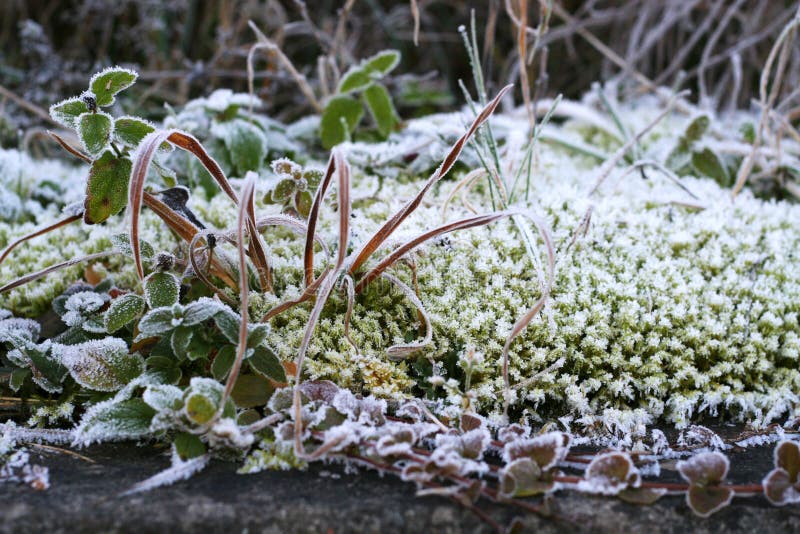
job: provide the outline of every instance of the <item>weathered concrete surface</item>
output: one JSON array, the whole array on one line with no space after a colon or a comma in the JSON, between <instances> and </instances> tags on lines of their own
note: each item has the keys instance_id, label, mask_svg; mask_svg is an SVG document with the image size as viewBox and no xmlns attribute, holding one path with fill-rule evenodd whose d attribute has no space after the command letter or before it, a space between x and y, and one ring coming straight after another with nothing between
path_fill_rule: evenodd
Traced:
<instances>
[{"instance_id":1,"label":"weathered concrete surface","mask_svg":"<svg viewBox=\"0 0 800 534\"><path fill-rule=\"evenodd\" d=\"M0 532L186 532L195 531L236 533L275 532L487 532L492 530L472 513L441 498L416 498L412 487L394 478L363 471L359 475L346 474L337 466L316 465L306 472L270 472L253 475L236 475L236 464L217 461L190 480L144 494L121 498L114 496L169 465L167 455L150 447L120 444L93 447L80 452L96 461L94 465L68 455L50 453L35 460L50 467L52 488L40 493L24 486L0 485ZM525 516L526 531L549 532L648 532L800 532L800 507L772 508L762 498L734 499L734 505L707 520L694 517L679 497L666 497L653 507L638 507L615 500L564 493L553 498L552 508L563 520ZM757 482L771 466L771 448L731 454L734 466L730 479L736 482ZM503 522L519 514L516 510L482 503L482 508Z\"/></svg>"}]
</instances>

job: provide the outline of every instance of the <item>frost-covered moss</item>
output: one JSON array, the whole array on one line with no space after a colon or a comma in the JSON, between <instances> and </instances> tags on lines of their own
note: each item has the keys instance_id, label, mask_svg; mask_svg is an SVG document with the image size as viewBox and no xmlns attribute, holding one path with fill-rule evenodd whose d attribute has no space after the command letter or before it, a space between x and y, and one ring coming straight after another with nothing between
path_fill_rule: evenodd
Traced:
<instances>
[{"instance_id":1,"label":"frost-covered moss","mask_svg":"<svg viewBox=\"0 0 800 534\"><path fill-rule=\"evenodd\" d=\"M800 342L800 271L795 254L800 244L800 207L787 202L762 202L746 192L732 203L729 191L708 178L683 178L695 199L654 170L643 176L617 169L591 199L586 195L597 177L597 161L552 145L540 144L527 209L535 210L551 224L558 254L554 289L547 307L512 345L510 375L513 391L512 413L534 419L563 419L585 427L614 424L632 427L662 418L681 426L704 414L764 423L798 407ZM379 283L357 298L352 323L353 348L344 336L345 299L337 293L326 307L309 348L306 369L308 377L332 379L340 386L391 398L427 392L453 406L473 405L486 414L502 413L501 351L512 325L540 295L539 278L514 223L509 221L449 235L414 252L421 298L433 322L433 344L405 362L390 361L386 347L422 337L416 311L399 292ZM353 166L352 247L358 247L383 221L411 198L446 149L446 139L459 134L467 116L453 113L410 122L406 130L383 144L347 144L347 156ZM103 249L112 231L105 226L86 230L77 226L27 244L0 271L2 282L62 259ZM264 234L275 271L277 295L253 295L251 311L256 318L278 302L301 294L303 239L285 229L268 229ZM392 237L392 243L402 242L438 224L492 208L482 183L467 194L467 203L457 196L443 215L441 207L456 182L443 181ZM2 306L34 316L82 271L78 267L9 293ZM269 341L284 360L294 359L310 309L305 304L274 318ZM692 116L672 115L643 140L642 151L663 161ZM527 126L522 113L498 116L494 121L505 159L513 166L524 154L516 152ZM230 227L237 216L228 197L219 195L207 201L198 195L191 204L199 217L214 227ZM602 144L602 150L613 150L615 141L576 120L557 128L563 137ZM626 125L635 132L657 113L654 105L622 108ZM318 231L333 248L336 244L335 206L326 205ZM147 234L163 248L176 243L155 219L147 217ZM566 245L590 205L593 209L590 227L566 255ZM0 226L0 244L30 228ZM109 269L130 276L130 261L122 259L109 262ZM398 265L394 273L410 283L410 268ZM467 151L463 160L467 169L476 167L475 153ZM256 203L259 214L276 213L279 207ZM315 258L318 269L329 261L321 251ZM411 165L404 164L409 153L418 155ZM265 186L270 171L262 169Z\"/></svg>"}]
</instances>

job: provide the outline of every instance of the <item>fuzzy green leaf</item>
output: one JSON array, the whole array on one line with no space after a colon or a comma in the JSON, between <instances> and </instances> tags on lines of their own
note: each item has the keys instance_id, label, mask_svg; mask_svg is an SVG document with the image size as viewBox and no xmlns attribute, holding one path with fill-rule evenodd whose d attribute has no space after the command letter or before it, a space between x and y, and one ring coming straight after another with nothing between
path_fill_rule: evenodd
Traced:
<instances>
[{"instance_id":1,"label":"fuzzy green leaf","mask_svg":"<svg viewBox=\"0 0 800 534\"><path fill-rule=\"evenodd\" d=\"M108 146L112 136L113 130L113 120L111 116L103 112L92 113L88 112L80 115L77 120L77 133L87 153L91 156L95 157L101 154Z\"/></svg>"},{"instance_id":2,"label":"fuzzy green leaf","mask_svg":"<svg viewBox=\"0 0 800 534\"><path fill-rule=\"evenodd\" d=\"M144 282L145 296L148 306L152 309L163 307L171 306L177 303L179 298L180 286L178 279L172 274L167 272L157 272L149 274Z\"/></svg>"},{"instance_id":3,"label":"fuzzy green leaf","mask_svg":"<svg viewBox=\"0 0 800 534\"><path fill-rule=\"evenodd\" d=\"M134 378L140 375L144 369L144 360L138 353L130 354L126 342L121 339L109 337L101 340L94 340L76 345L64 346L60 349L60 358L62 363L69 371L75 381L82 386L95 391L118 391Z\"/></svg>"},{"instance_id":4,"label":"fuzzy green leaf","mask_svg":"<svg viewBox=\"0 0 800 534\"><path fill-rule=\"evenodd\" d=\"M132 439L141 437L150 433L150 423L157 412L140 398L134 398L118 402L108 401L97 405L88 410L76 431L76 441L86 444L107 439Z\"/></svg>"},{"instance_id":5,"label":"fuzzy green leaf","mask_svg":"<svg viewBox=\"0 0 800 534\"><path fill-rule=\"evenodd\" d=\"M294 201L295 207L297 212L304 218L308 218L313 201L312 194L308 191L300 191L295 194Z\"/></svg>"},{"instance_id":6,"label":"fuzzy green leaf","mask_svg":"<svg viewBox=\"0 0 800 534\"><path fill-rule=\"evenodd\" d=\"M94 93L96 100L98 106L108 106L114 103L114 96L118 93L134 84L138 76L134 71L118 67L110 67L92 76L90 83L90 90Z\"/></svg>"},{"instance_id":7,"label":"fuzzy green leaf","mask_svg":"<svg viewBox=\"0 0 800 534\"><path fill-rule=\"evenodd\" d=\"M369 71L360 66L356 66L347 71L342 78L337 89L337 94L345 94L358 91L361 91L373 84L374 80Z\"/></svg>"},{"instance_id":8,"label":"fuzzy green leaf","mask_svg":"<svg viewBox=\"0 0 800 534\"><path fill-rule=\"evenodd\" d=\"M182 371L176 364L174 359L164 356L150 356L145 362L148 374L154 375L163 384L177 384L182 375Z\"/></svg>"},{"instance_id":9,"label":"fuzzy green leaf","mask_svg":"<svg viewBox=\"0 0 800 534\"><path fill-rule=\"evenodd\" d=\"M13 392L17 392L21 388L25 381L31 374L31 370L27 368L14 368L11 373L9 379L9 386Z\"/></svg>"},{"instance_id":10,"label":"fuzzy green leaf","mask_svg":"<svg viewBox=\"0 0 800 534\"><path fill-rule=\"evenodd\" d=\"M77 125L78 117L84 113L88 112L88 108L85 102L79 97L74 97L62 101L51 106L49 110L51 117L57 122L69 128L77 129Z\"/></svg>"},{"instance_id":11,"label":"fuzzy green leaf","mask_svg":"<svg viewBox=\"0 0 800 534\"><path fill-rule=\"evenodd\" d=\"M212 128L212 134L222 140L230 155L231 162L235 165L239 175L243 176L248 171L255 171L260 168L267 153L267 142L263 131L251 123L241 119L234 120L218 123Z\"/></svg>"},{"instance_id":12,"label":"fuzzy green leaf","mask_svg":"<svg viewBox=\"0 0 800 534\"><path fill-rule=\"evenodd\" d=\"M241 408L250 408L263 406L267 404L274 390L274 389L268 381L259 375L248 374L244 374L239 376L233 389L231 395L236 405Z\"/></svg>"},{"instance_id":13,"label":"fuzzy green leaf","mask_svg":"<svg viewBox=\"0 0 800 534\"><path fill-rule=\"evenodd\" d=\"M282 202L289 198L291 194L295 191L297 184L294 179L289 178L281 180L276 186L272 192L271 198L276 202Z\"/></svg>"},{"instance_id":14,"label":"fuzzy green leaf","mask_svg":"<svg viewBox=\"0 0 800 534\"><path fill-rule=\"evenodd\" d=\"M174 355L180 358L187 354L191 342L193 337L193 331L190 327L184 326L178 326L173 332L171 338L171 347Z\"/></svg>"},{"instance_id":15,"label":"fuzzy green leaf","mask_svg":"<svg viewBox=\"0 0 800 534\"><path fill-rule=\"evenodd\" d=\"M129 236L127 233L113 234L110 239L114 250L124 255L129 256L133 254ZM152 246L149 242L139 239L142 258L149 259L154 256L154 250Z\"/></svg>"},{"instance_id":16,"label":"fuzzy green leaf","mask_svg":"<svg viewBox=\"0 0 800 534\"><path fill-rule=\"evenodd\" d=\"M155 130L154 126L145 120L134 117L121 117L115 120L114 137L122 143L132 148L136 148L144 137Z\"/></svg>"},{"instance_id":17,"label":"fuzzy green leaf","mask_svg":"<svg viewBox=\"0 0 800 534\"><path fill-rule=\"evenodd\" d=\"M363 117L364 112L363 105L353 98L346 96L338 96L331 99L326 106L323 112L320 123L320 135L322 142L324 148L329 149L338 144L348 140L351 134Z\"/></svg>"},{"instance_id":18,"label":"fuzzy green leaf","mask_svg":"<svg viewBox=\"0 0 800 534\"><path fill-rule=\"evenodd\" d=\"M270 348L263 346L259 346L254 351L252 355L247 360L254 371L277 382L281 383L286 382L286 377L284 368L280 360Z\"/></svg>"},{"instance_id":19,"label":"fuzzy green leaf","mask_svg":"<svg viewBox=\"0 0 800 534\"><path fill-rule=\"evenodd\" d=\"M203 297L192 302L186 306L183 315L183 324L187 326L191 326L199 324L213 317L218 313L227 308L217 301L207 297Z\"/></svg>"},{"instance_id":20,"label":"fuzzy green leaf","mask_svg":"<svg viewBox=\"0 0 800 534\"><path fill-rule=\"evenodd\" d=\"M211 368L212 376L216 379L221 381L226 379L235 359L236 349L230 345L226 345L219 350L212 363Z\"/></svg>"},{"instance_id":21,"label":"fuzzy green leaf","mask_svg":"<svg viewBox=\"0 0 800 534\"><path fill-rule=\"evenodd\" d=\"M112 301L104 316L104 323L106 331L110 333L115 332L139 317L145 312L145 301L141 296L134 294L125 294Z\"/></svg>"},{"instance_id":22,"label":"fuzzy green leaf","mask_svg":"<svg viewBox=\"0 0 800 534\"><path fill-rule=\"evenodd\" d=\"M148 337L160 335L170 331L181 324L179 321L176 325L175 315L170 307L153 309L146 314L138 323L138 327L143 337Z\"/></svg>"},{"instance_id":23,"label":"fuzzy green leaf","mask_svg":"<svg viewBox=\"0 0 800 534\"><path fill-rule=\"evenodd\" d=\"M692 153L692 165L696 172L703 176L706 176L713 179L719 184L725 187L732 185L732 181L728 171L723 162L718 155L708 148L706 148L701 151Z\"/></svg>"},{"instance_id":24,"label":"fuzzy green leaf","mask_svg":"<svg viewBox=\"0 0 800 534\"><path fill-rule=\"evenodd\" d=\"M372 74L375 78L384 76L394 69L399 63L401 56L400 52L396 50L384 50L367 59L363 63L363 68Z\"/></svg>"},{"instance_id":25,"label":"fuzzy green leaf","mask_svg":"<svg viewBox=\"0 0 800 534\"><path fill-rule=\"evenodd\" d=\"M367 106L381 136L385 138L389 135L398 122L398 118L389 94L385 87L379 84L374 84L366 89L363 95Z\"/></svg>"},{"instance_id":26,"label":"fuzzy green leaf","mask_svg":"<svg viewBox=\"0 0 800 534\"><path fill-rule=\"evenodd\" d=\"M206 453L206 446L199 437L193 434L183 432L176 435L173 441L173 445L175 446L175 450L181 460L185 461L194 458L201 456Z\"/></svg>"},{"instance_id":27,"label":"fuzzy green leaf","mask_svg":"<svg viewBox=\"0 0 800 534\"><path fill-rule=\"evenodd\" d=\"M98 224L117 214L123 210L127 204L128 198L128 188L132 164L130 159L124 157L120 158L115 157L110 151L106 151L100 158L94 161L90 170L86 188L86 197L84 201L84 223L89 224Z\"/></svg>"},{"instance_id":28,"label":"fuzzy green leaf","mask_svg":"<svg viewBox=\"0 0 800 534\"><path fill-rule=\"evenodd\" d=\"M682 138L689 144L696 142L704 135L710 125L710 118L706 115L699 115L693 119L687 127Z\"/></svg>"}]
</instances>

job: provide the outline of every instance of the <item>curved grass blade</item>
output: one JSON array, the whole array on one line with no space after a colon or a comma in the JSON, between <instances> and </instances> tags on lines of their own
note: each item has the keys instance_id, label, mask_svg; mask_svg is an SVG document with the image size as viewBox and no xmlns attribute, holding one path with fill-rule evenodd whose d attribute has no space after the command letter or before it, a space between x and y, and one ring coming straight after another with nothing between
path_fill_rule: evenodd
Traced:
<instances>
[{"instance_id":1,"label":"curved grass blade","mask_svg":"<svg viewBox=\"0 0 800 534\"><path fill-rule=\"evenodd\" d=\"M36 280L51 273L76 264L87 261L92 261L121 253L114 251L106 251L68 260L51 266L36 272L28 274L0 287L0 293L2 293Z\"/></svg>"},{"instance_id":2,"label":"curved grass blade","mask_svg":"<svg viewBox=\"0 0 800 534\"><path fill-rule=\"evenodd\" d=\"M306 242L304 252L304 278L306 287L310 286L314 283L313 262L314 252L313 241L313 237L316 233L316 227L323 200L328 188L335 169L335 160L332 153L328 162L325 174L318 187L309 213L307 227Z\"/></svg>"},{"instance_id":3,"label":"curved grass blade","mask_svg":"<svg viewBox=\"0 0 800 534\"><path fill-rule=\"evenodd\" d=\"M9 244L0 254L0 265L16 247L28 240L43 235L79 220L83 219L83 213L81 209L81 213L69 216L47 226L39 228L17 239Z\"/></svg>"},{"instance_id":4,"label":"curved grass blade","mask_svg":"<svg viewBox=\"0 0 800 534\"><path fill-rule=\"evenodd\" d=\"M164 142L168 142L194 155L208 171L225 194L238 206L239 200L236 194L218 163L210 156L200 142L194 136L175 130L160 130L149 134L142 140L135 154L131 176L129 194L129 209L131 214L130 239L138 277L143 281L144 275L140 247L138 239L140 214L147 173L157 150ZM266 291L272 291L271 270L267 260L264 246L259 234L255 229L254 207L250 205L249 210L248 225L252 226L251 233L254 237L250 243L250 255L259 273L262 289Z\"/></svg>"},{"instance_id":5,"label":"curved grass blade","mask_svg":"<svg viewBox=\"0 0 800 534\"><path fill-rule=\"evenodd\" d=\"M92 164L92 160L85 154L72 146L68 143L61 137L53 131L48 130L47 134L51 136L61 147L74 156L88 164Z\"/></svg>"},{"instance_id":6,"label":"curved grass blade","mask_svg":"<svg viewBox=\"0 0 800 534\"><path fill-rule=\"evenodd\" d=\"M428 180L418 194L378 229L368 241L358 251L348 270L349 274L353 275L386 240L397 228L420 204L424 196L432 186L448 173L457 160L466 143L483 123L488 119L498 106L503 96L511 89L512 85L506 85L495 97L477 116L468 130L453 145L441 164Z\"/></svg>"},{"instance_id":7,"label":"curved grass blade","mask_svg":"<svg viewBox=\"0 0 800 534\"><path fill-rule=\"evenodd\" d=\"M248 172L242 188L242 198L239 206L237 222L237 247L239 255L239 266L240 312L241 319L236 356L228 377L219 410L222 410L233 389L241 369L247 348L248 325L249 315L249 291L247 263L247 258L244 241L247 221L250 217L254 200L256 173ZM257 238L251 235L251 241Z\"/></svg>"}]
</instances>

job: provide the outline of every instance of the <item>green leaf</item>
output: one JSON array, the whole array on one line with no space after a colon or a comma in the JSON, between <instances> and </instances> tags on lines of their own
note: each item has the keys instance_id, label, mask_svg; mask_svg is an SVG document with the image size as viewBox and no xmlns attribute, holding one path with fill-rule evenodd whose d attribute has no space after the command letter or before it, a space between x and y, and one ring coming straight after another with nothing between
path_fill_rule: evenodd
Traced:
<instances>
[{"instance_id":1,"label":"green leaf","mask_svg":"<svg viewBox=\"0 0 800 534\"><path fill-rule=\"evenodd\" d=\"M714 179L719 184L725 187L732 185L732 181L727 169L717 154L708 148L692 154L692 165L698 174Z\"/></svg>"},{"instance_id":2,"label":"green leaf","mask_svg":"<svg viewBox=\"0 0 800 534\"><path fill-rule=\"evenodd\" d=\"M175 324L175 314L172 308L167 307L151 310L139 321L138 326L142 336L149 337L160 335L170 331L181 324Z\"/></svg>"},{"instance_id":3,"label":"green leaf","mask_svg":"<svg viewBox=\"0 0 800 534\"><path fill-rule=\"evenodd\" d=\"M125 233L113 234L110 239L114 250L126 256L131 256L133 253L130 241L129 235ZM152 258L155 254L152 245L148 242L140 239L140 249L142 257L146 259Z\"/></svg>"},{"instance_id":4,"label":"green leaf","mask_svg":"<svg viewBox=\"0 0 800 534\"><path fill-rule=\"evenodd\" d=\"M708 115L699 115L692 120L685 130L683 137L689 144L696 142L705 134L710 124L710 119Z\"/></svg>"},{"instance_id":5,"label":"green leaf","mask_svg":"<svg viewBox=\"0 0 800 534\"><path fill-rule=\"evenodd\" d=\"M88 112L88 108L85 102L79 97L69 98L51 106L49 110L51 117L57 122L69 128L77 129L77 125L78 117L84 113Z\"/></svg>"},{"instance_id":6,"label":"green leaf","mask_svg":"<svg viewBox=\"0 0 800 534\"><path fill-rule=\"evenodd\" d=\"M76 441L84 444L111 439L132 439L141 437L150 433L150 423L157 412L140 398L134 398L118 402L108 401L97 405L89 409L84 416L76 431Z\"/></svg>"},{"instance_id":7,"label":"green leaf","mask_svg":"<svg viewBox=\"0 0 800 534\"><path fill-rule=\"evenodd\" d=\"M163 307L172 306L178 302L180 290L180 285L178 280L173 274L166 272L155 272L146 277L144 283L145 296L148 306L152 309Z\"/></svg>"},{"instance_id":8,"label":"green leaf","mask_svg":"<svg viewBox=\"0 0 800 534\"><path fill-rule=\"evenodd\" d=\"M114 133L114 137L122 143L132 148L136 148L144 137L155 130L154 126L145 120L128 116L115 119Z\"/></svg>"},{"instance_id":9,"label":"green leaf","mask_svg":"<svg viewBox=\"0 0 800 534\"><path fill-rule=\"evenodd\" d=\"M218 123L212 127L212 134L221 139L230 154L231 160L241 177L248 171L257 171L262 165L263 161L267 154L267 142L263 131L251 123L241 119L233 119L235 120Z\"/></svg>"},{"instance_id":10,"label":"green leaf","mask_svg":"<svg viewBox=\"0 0 800 534\"><path fill-rule=\"evenodd\" d=\"M80 115L77 120L77 133L87 153L91 156L95 157L101 154L107 147L111 139L113 131L113 120L111 116L103 112L92 113L88 112Z\"/></svg>"},{"instance_id":11,"label":"green leaf","mask_svg":"<svg viewBox=\"0 0 800 534\"><path fill-rule=\"evenodd\" d=\"M371 73L375 79L387 74L397 66L400 60L401 56L400 52L396 50L384 50L365 60L362 64L364 69Z\"/></svg>"},{"instance_id":12,"label":"green leaf","mask_svg":"<svg viewBox=\"0 0 800 534\"><path fill-rule=\"evenodd\" d=\"M339 94L345 94L357 91L362 91L374 83L374 80L369 71L360 66L355 66L348 70L341 79L336 92Z\"/></svg>"},{"instance_id":13,"label":"green leaf","mask_svg":"<svg viewBox=\"0 0 800 534\"><path fill-rule=\"evenodd\" d=\"M144 360L138 353L130 354L126 342L121 339L108 337L101 340L93 340L76 345L64 346L60 349L60 360L78 384L91 390L112 392L117 391L144 371Z\"/></svg>"},{"instance_id":14,"label":"green leaf","mask_svg":"<svg viewBox=\"0 0 800 534\"><path fill-rule=\"evenodd\" d=\"M219 350L211 365L211 373L214 378L221 381L226 379L235 359L236 350L234 346L226 345Z\"/></svg>"},{"instance_id":15,"label":"green leaf","mask_svg":"<svg viewBox=\"0 0 800 534\"><path fill-rule=\"evenodd\" d=\"M171 347L175 355L180 358L187 353L193 337L193 331L190 327L184 326L178 326L173 332L171 338Z\"/></svg>"},{"instance_id":16,"label":"green leaf","mask_svg":"<svg viewBox=\"0 0 800 534\"><path fill-rule=\"evenodd\" d=\"M282 202L289 198L294 193L297 186L297 182L291 178L281 180L278 184L277 184L272 192L272 199L276 202Z\"/></svg>"},{"instance_id":17,"label":"green leaf","mask_svg":"<svg viewBox=\"0 0 800 534\"><path fill-rule=\"evenodd\" d=\"M296 210L303 218L308 218L313 202L312 194L308 191L300 191L295 194L294 202Z\"/></svg>"},{"instance_id":18,"label":"green leaf","mask_svg":"<svg viewBox=\"0 0 800 534\"><path fill-rule=\"evenodd\" d=\"M144 361L149 374L155 375L162 384L177 384L182 375L182 371L176 364L174 359L164 356L150 356Z\"/></svg>"},{"instance_id":19,"label":"green leaf","mask_svg":"<svg viewBox=\"0 0 800 534\"><path fill-rule=\"evenodd\" d=\"M46 386L50 385L54 386L60 391L60 385L66 376L67 369L54 354L35 345L21 349L31 362L32 377L37 384L47 390L53 392Z\"/></svg>"},{"instance_id":20,"label":"green leaf","mask_svg":"<svg viewBox=\"0 0 800 534\"><path fill-rule=\"evenodd\" d=\"M105 151L101 157L93 162L87 182L86 195L84 202L84 223L89 224L97 224L103 222L113 215L117 214L123 210L127 204L128 198L128 187L132 165L131 160L127 158L117 158L109 151Z\"/></svg>"},{"instance_id":21,"label":"green leaf","mask_svg":"<svg viewBox=\"0 0 800 534\"><path fill-rule=\"evenodd\" d=\"M134 294L125 294L113 300L110 305L104 316L104 323L106 331L110 333L115 332L139 317L145 312L145 301L141 296Z\"/></svg>"},{"instance_id":22,"label":"green leaf","mask_svg":"<svg viewBox=\"0 0 800 534\"><path fill-rule=\"evenodd\" d=\"M9 379L9 386L13 392L17 392L21 388L25 381L31 374L31 370L26 368L14 368L11 373Z\"/></svg>"},{"instance_id":23,"label":"green leaf","mask_svg":"<svg viewBox=\"0 0 800 534\"><path fill-rule=\"evenodd\" d=\"M244 374L239 376L233 389L231 395L237 407L244 408L252 408L266 405L273 393L274 389L268 381L259 375Z\"/></svg>"},{"instance_id":24,"label":"green leaf","mask_svg":"<svg viewBox=\"0 0 800 534\"><path fill-rule=\"evenodd\" d=\"M207 297L202 297L186 305L183 315L183 324L189 326L197 325L211 318L222 310L227 308L217 301Z\"/></svg>"},{"instance_id":25,"label":"green leaf","mask_svg":"<svg viewBox=\"0 0 800 534\"><path fill-rule=\"evenodd\" d=\"M118 67L110 67L92 76L90 83L90 90L94 93L96 100L98 106L108 106L114 103L114 96L118 93L134 84L138 76L138 74L131 70Z\"/></svg>"},{"instance_id":26,"label":"green leaf","mask_svg":"<svg viewBox=\"0 0 800 534\"><path fill-rule=\"evenodd\" d=\"M353 98L346 96L338 96L331 99L326 106L323 112L320 123L320 135L322 142L324 148L329 149L336 145L349 139L351 134L363 117L364 112L363 105Z\"/></svg>"},{"instance_id":27,"label":"green leaf","mask_svg":"<svg viewBox=\"0 0 800 534\"><path fill-rule=\"evenodd\" d=\"M386 138L398 122L398 118L389 94L385 87L379 84L374 84L365 90L363 95L367 106L381 136Z\"/></svg>"},{"instance_id":28,"label":"green leaf","mask_svg":"<svg viewBox=\"0 0 800 534\"><path fill-rule=\"evenodd\" d=\"M185 461L194 458L201 456L206 453L206 446L198 436L184 432L176 435L173 441L173 445L175 446L175 450L181 460Z\"/></svg>"},{"instance_id":29,"label":"green leaf","mask_svg":"<svg viewBox=\"0 0 800 534\"><path fill-rule=\"evenodd\" d=\"M277 382L283 383L287 381L284 368L280 360L270 348L264 346L260 346L255 349L253 354L247 360L254 371Z\"/></svg>"}]
</instances>

